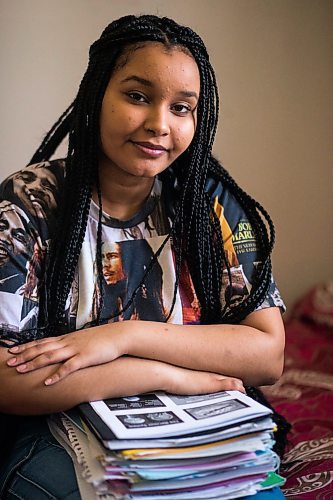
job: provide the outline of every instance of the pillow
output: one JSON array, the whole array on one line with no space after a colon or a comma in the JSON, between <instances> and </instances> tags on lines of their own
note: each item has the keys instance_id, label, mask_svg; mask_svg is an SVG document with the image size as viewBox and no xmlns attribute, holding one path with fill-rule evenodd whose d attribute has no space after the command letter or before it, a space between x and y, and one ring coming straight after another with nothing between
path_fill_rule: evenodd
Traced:
<instances>
[{"instance_id":1,"label":"pillow","mask_svg":"<svg viewBox=\"0 0 333 500\"><path fill-rule=\"evenodd\" d=\"M296 304L292 312L292 317L310 321L320 325L324 325L333 328L333 281L322 284L320 284L313 288L298 302Z\"/></svg>"}]
</instances>

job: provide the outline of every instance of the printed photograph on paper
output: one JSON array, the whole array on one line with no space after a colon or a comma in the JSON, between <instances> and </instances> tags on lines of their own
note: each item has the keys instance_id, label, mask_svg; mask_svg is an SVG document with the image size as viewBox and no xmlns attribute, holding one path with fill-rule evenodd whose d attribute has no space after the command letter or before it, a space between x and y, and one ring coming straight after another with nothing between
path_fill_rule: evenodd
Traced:
<instances>
[{"instance_id":1,"label":"printed photograph on paper","mask_svg":"<svg viewBox=\"0 0 333 500\"><path fill-rule=\"evenodd\" d=\"M213 404L187 409L183 410L196 420L200 420L209 418L243 409L248 407L246 404L236 399L225 401Z\"/></svg>"},{"instance_id":2,"label":"printed photograph on paper","mask_svg":"<svg viewBox=\"0 0 333 500\"><path fill-rule=\"evenodd\" d=\"M158 426L170 425L178 423L182 423L181 419L171 411L163 412L158 412L142 414L117 415L117 419L119 419L125 427L129 429L138 428L159 427Z\"/></svg>"},{"instance_id":3,"label":"printed photograph on paper","mask_svg":"<svg viewBox=\"0 0 333 500\"><path fill-rule=\"evenodd\" d=\"M204 401L221 398L222 397L229 397L228 393L224 391L222 391L217 393L205 394L189 396L188 395L184 396L180 395L168 394L168 396L175 404L180 406L189 404L198 403L202 401Z\"/></svg>"},{"instance_id":4,"label":"printed photograph on paper","mask_svg":"<svg viewBox=\"0 0 333 500\"><path fill-rule=\"evenodd\" d=\"M119 398L114 398L105 400L106 404L111 411L123 410L127 410L148 408L161 407L165 407L165 404L154 394L150 394L146 394L138 395Z\"/></svg>"}]
</instances>

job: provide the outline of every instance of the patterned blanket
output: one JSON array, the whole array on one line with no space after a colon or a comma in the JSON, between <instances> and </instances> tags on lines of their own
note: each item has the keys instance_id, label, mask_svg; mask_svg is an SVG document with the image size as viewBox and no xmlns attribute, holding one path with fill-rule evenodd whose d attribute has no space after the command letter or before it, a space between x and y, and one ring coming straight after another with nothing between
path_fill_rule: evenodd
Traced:
<instances>
[{"instance_id":1,"label":"patterned blanket","mask_svg":"<svg viewBox=\"0 0 333 500\"><path fill-rule=\"evenodd\" d=\"M315 288L308 293L295 307L286 323L286 352L285 369L283 375L277 384L264 390L265 394L278 411L293 425L289 436L289 443L282 463L281 474L288 479L283 489L285 497L292 499L311 500L318 499L323 500L333 499L333 337L333 282Z\"/></svg>"}]
</instances>

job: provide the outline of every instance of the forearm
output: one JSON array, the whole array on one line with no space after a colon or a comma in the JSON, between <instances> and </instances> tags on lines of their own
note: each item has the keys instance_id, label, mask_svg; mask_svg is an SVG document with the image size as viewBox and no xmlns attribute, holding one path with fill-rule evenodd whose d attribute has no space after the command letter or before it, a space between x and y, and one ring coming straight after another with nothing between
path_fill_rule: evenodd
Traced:
<instances>
[{"instance_id":1,"label":"forearm","mask_svg":"<svg viewBox=\"0 0 333 500\"><path fill-rule=\"evenodd\" d=\"M3 351L0 369L1 386L0 391L0 411L5 413L24 414L41 414L55 412L64 410L86 401L135 394L155 390L165 389L166 373L167 365L154 361L124 357L108 363L83 369L75 372L54 386L46 386L43 381L56 370L57 365L48 366L26 374L20 374L5 364L6 356Z\"/></svg>"},{"instance_id":2,"label":"forearm","mask_svg":"<svg viewBox=\"0 0 333 500\"><path fill-rule=\"evenodd\" d=\"M39 340L9 349L4 360L4 379L10 380L9 391L17 401L16 394L22 393L19 381L31 381L29 388L33 395L37 394L37 403L51 393L41 383L50 377L47 383L58 384L61 379L59 400L56 392L49 411L54 411L62 406L72 406L83 401L160 389L172 391L175 384L161 385L155 375L153 362L158 363L163 373L167 368L169 376L180 375L185 383L180 388L183 394L198 393L193 380L203 382L200 390L208 393L218 389L206 374L241 379L245 385L261 385L274 383L282 374L284 347L284 329L279 310L271 307L272 310L257 311L249 315L241 325L196 325L191 326L142 321L124 321L95 327L61 336ZM22 401L31 406L30 398L24 393ZM0 389L8 391L6 382ZM69 381L69 385L64 385L64 378ZM123 355L130 356L124 360ZM190 372L190 376L184 370Z\"/></svg>"},{"instance_id":3,"label":"forearm","mask_svg":"<svg viewBox=\"0 0 333 500\"><path fill-rule=\"evenodd\" d=\"M240 378L245 385L262 385L274 383L280 375L283 368L284 338L282 333L275 331L269 333L261 329L260 314L253 323L257 327L246 325L197 325L189 326L166 324L150 322L139 322L132 326L136 329L128 337L128 354L135 356L159 360L176 365L198 370L210 371ZM281 330L281 324L276 328Z\"/></svg>"},{"instance_id":4,"label":"forearm","mask_svg":"<svg viewBox=\"0 0 333 500\"><path fill-rule=\"evenodd\" d=\"M224 374L242 379L245 385L263 385L273 383L275 378L271 372L274 368L272 360L272 352L271 339L263 333L252 328L240 325L235 326L221 325L214 327L210 325L204 326L185 326L171 325L164 328L169 337L166 343L161 338L161 334L155 324L145 324L135 332L135 339L130 344L129 354L136 356L159 360L188 368Z\"/></svg>"},{"instance_id":5,"label":"forearm","mask_svg":"<svg viewBox=\"0 0 333 500\"><path fill-rule=\"evenodd\" d=\"M76 370L65 378L54 385L46 386L44 381L53 374L59 365L54 364L23 374L18 373L15 369L6 365L9 355L7 349L0 349L0 412L25 415L45 414L65 410L83 402L114 397L121 397L159 390L184 395L203 394L228 390L235 390L244 391L243 384L240 380L211 373L183 368L157 361L128 357L122 357L110 362Z\"/></svg>"}]
</instances>

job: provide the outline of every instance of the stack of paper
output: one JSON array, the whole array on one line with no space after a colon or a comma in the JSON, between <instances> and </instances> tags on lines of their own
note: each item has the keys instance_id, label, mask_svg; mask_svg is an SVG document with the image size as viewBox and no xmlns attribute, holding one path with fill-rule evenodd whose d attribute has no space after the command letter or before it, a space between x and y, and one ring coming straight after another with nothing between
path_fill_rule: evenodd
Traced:
<instances>
[{"instance_id":1,"label":"stack of paper","mask_svg":"<svg viewBox=\"0 0 333 500\"><path fill-rule=\"evenodd\" d=\"M276 472L280 460L272 450L274 425L269 409L236 390L197 396L177 396L159 392L89 403L80 406L83 417L81 421L66 414L54 419L51 428L58 439L70 449L77 467L79 483L83 480L90 489L87 498L92 498L92 490L96 498L109 498L143 500L230 499L254 494L261 489L283 484L283 480ZM90 426L82 425L82 421Z\"/></svg>"}]
</instances>

